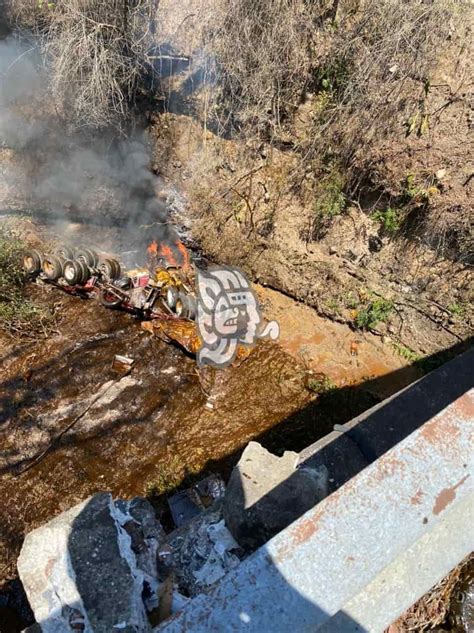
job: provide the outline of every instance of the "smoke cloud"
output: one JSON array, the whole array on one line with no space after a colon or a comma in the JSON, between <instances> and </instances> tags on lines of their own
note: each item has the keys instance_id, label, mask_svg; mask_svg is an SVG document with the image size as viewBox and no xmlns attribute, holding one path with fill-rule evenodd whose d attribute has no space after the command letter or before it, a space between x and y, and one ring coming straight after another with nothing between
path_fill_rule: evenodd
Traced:
<instances>
[{"instance_id":1,"label":"smoke cloud","mask_svg":"<svg viewBox=\"0 0 474 633\"><path fill-rule=\"evenodd\" d=\"M118 138L113 132L103 133L72 129L55 110L49 97L47 70L34 42L20 42L11 35L0 41L0 213L11 211L30 212L35 216L56 222L56 230L64 231L71 221L103 227L121 227L134 247L153 238L164 241L176 239L167 221L166 205L156 197L156 191L164 184L149 170L150 150L145 132L137 129L127 138Z\"/></svg>"}]
</instances>

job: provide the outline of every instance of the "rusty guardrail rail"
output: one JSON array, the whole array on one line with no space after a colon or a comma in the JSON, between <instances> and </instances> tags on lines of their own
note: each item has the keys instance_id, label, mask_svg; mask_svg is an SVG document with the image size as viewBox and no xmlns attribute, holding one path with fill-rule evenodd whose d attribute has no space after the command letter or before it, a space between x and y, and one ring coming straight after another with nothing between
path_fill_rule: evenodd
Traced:
<instances>
[{"instance_id":1,"label":"rusty guardrail rail","mask_svg":"<svg viewBox=\"0 0 474 633\"><path fill-rule=\"evenodd\" d=\"M168 633L188 632L197 633L224 631L272 632L303 631L382 631L474 548L474 488L473 484L474 392L472 388L454 398L452 402L350 479L324 500L272 539L230 573L207 595L202 594L191 600L184 610L162 625L159 630ZM464 376L472 385L472 352L464 356ZM438 378L456 380L457 361L438 374ZM383 406L375 408L383 424Z\"/></svg>"}]
</instances>

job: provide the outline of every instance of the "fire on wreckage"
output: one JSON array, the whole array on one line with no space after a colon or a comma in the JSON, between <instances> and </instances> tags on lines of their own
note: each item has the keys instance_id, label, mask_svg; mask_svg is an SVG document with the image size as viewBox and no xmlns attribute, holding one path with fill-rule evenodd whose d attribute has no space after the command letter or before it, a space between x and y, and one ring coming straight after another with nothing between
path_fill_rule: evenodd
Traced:
<instances>
[{"instance_id":1,"label":"fire on wreckage","mask_svg":"<svg viewBox=\"0 0 474 633\"><path fill-rule=\"evenodd\" d=\"M196 324L197 300L195 292L195 272L190 255L183 243L178 240L173 246L158 243L154 240L147 248L148 266L124 271L119 261L110 255L98 253L90 248L72 248L64 246L57 249L54 254L45 254L35 249L27 250L23 256L23 267L30 278L54 285L71 294L96 297L104 307L124 310L143 318L142 328L157 335L168 342L175 342L189 353L196 355L202 344ZM251 352L248 347L239 346L236 360L242 360Z\"/></svg>"}]
</instances>

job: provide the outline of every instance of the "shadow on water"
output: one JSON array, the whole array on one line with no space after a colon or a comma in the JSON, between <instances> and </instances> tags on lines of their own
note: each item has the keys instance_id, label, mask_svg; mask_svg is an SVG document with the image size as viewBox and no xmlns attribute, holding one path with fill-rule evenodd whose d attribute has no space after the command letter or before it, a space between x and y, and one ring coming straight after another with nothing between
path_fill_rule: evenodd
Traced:
<instances>
[{"instance_id":1,"label":"shadow on water","mask_svg":"<svg viewBox=\"0 0 474 633\"><path fill-rule=\"evenodd\" d=\"M404 392L395 400L387 403L382 410L375 410L369 419L361 422L362 434L355 428L341 435L341 444L348 439L356 443L363 457L363 468L407 436L473 386L472 372L466 369L466 365L458 355L472 346L472 339L425 359L430 367L444 363L450 358L455 359L430 376L430 387L426 378L417 382L410 391ZM254 438L271 451L281 454L285 450L303 451L306 447L332 431L335 425L346 423L379 401L372 393L382 382L398 381L409 368L403 368L382 377L369 380L360 385L333 389L302 409L292 414L275 426ZM319 622L326 617L322 610L295 592L291 585L285 588L291 608L300 611L304 622ZM220 472L227 476L245 448L241 445L220 460L209 460L200 475L210 472ZM114 432L114 428L146 423L146 416L139 419L120 419L92 432L92 438L105 437ZM360 470L360 466L355 466L352 470L348 467L334 483L333 488L341 485ZM51 449L53 453L66 443L88 443L91 438L65 438ZM12 633L22 629L0 627L1 633ZM54 383L50 383L47 397L54 397ZM303 454L304 461L312 465L312 454ZM353 621L347 630L362 630ZM371 434L377 435L377 446L370 441ZM319 454L324 464L326 447ZM468 358L472 361L473 349L468 352ZM93 512L93 505L83 511ZM17 541L17 535L11 533L12 540ZM382 427L384 437L380 438L380 427ZM15 389L15 383L10 383L9 387ZM454 366L456 379L452 380ZM19 401L19 407L28 405ZM288 584L282 577L279 582ZM245 416L245 406L241 412ZM445 373L450 366L450 373Z\"/></svg>"}]
</instances>

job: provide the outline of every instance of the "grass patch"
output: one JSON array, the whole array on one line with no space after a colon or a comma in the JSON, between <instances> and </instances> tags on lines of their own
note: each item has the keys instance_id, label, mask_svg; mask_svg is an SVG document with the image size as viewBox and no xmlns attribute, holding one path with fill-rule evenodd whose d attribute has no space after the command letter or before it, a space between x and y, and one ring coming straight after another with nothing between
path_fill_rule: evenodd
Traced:
<instances>
[{"instance_id":1,"label":"grass patch","mask_svg":"<svg viewBox=\"0 0 474 633\"><path fill-rule=\"evenodd\" d=\"M24 291L27 277L23 270L21 262L21 256L25 246L19 233L8 227L0 227L0 328L11 334L21 334L41 331L46 332L48 325L52 320L52 316L43 308L24 296Z\"/></svg>"},{"instance_id":2,"label":"grass patch","mask_svg":"<svg viewBox=\"0 0 474 633\"><path fill-rule=\"evenodd\" d=\"M333 391L337 389L337 385L326 375L322 374L318 374L309 378L307 382L307 388L312 392L318 394L322 394L327 393Z\"/></svg>"},{"instance_id":3,"label":"grass patch","mask_svg":"<svg viewBox=\"0 0 474 633\"><path fill-rule=\"evenodd\" d=\"M396 353L411 363L421 371L426 374L434 370L453 359L457 354L457 352L450 350L444 350L432 355L423 356L411 349L397 342L393 342L392 346Z\"/></svg>"}]
</instances>

